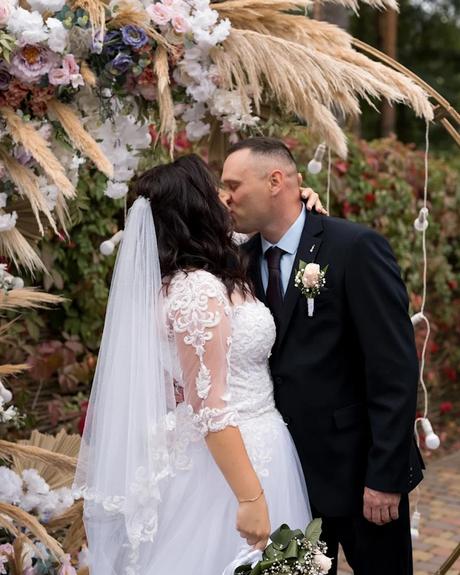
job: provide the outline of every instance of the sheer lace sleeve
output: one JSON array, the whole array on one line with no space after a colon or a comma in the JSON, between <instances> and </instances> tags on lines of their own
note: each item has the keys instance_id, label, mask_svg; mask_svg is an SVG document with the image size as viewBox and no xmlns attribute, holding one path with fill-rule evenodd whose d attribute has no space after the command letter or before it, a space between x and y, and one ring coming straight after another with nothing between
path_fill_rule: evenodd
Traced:
<instances>
[{"instance_id":1,"label":"sheer lace sleeve","mask_svg":"<svg viewBox=\"0 0 460 575\"><path fill-rule=\"evenodd\" d=\"M220 431L226 427L237 425L237 415L230 405L230 395L228 384L229 357L231 346L231 308L224 285L214 276L208 272L201 270L177 275L171 283L169 296L168 319L175 338L176 348L181 368L185 402L192 406L206 432Z\"/></svg>"}]
</instances>

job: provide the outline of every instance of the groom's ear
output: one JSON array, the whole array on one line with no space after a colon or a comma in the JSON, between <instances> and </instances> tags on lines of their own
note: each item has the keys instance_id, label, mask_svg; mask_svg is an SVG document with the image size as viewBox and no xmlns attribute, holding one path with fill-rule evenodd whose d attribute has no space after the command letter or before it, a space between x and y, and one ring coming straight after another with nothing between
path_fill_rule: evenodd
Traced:
<instances>
[{"instance_id":1,"label":"groom's ear","mask_svg":"<svg viewBox=\"0 0 460 575\"><path fill-rule=\"evenodd\" d=\"M270 192L274 195L278 194L282 187L284 182L284 173L280 170L275 170L269 175L269 180Z\"/></svg>"},{"instance_id":2,"label":"groom's ear","mask_svg":"<svg viewBox=\"0 0 460 575\"><path fill-rule=\"evenodd\" d=\"M300 189L302 186L303 181L303 177L301 173L299 171L297 174L298 184Z\"/></svg>"}]
</instances>

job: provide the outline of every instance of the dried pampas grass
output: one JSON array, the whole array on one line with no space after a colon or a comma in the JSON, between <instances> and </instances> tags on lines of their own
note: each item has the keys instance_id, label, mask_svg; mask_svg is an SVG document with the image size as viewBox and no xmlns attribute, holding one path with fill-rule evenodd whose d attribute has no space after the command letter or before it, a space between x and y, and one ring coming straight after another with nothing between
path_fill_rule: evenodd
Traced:
<instances>
[{"instance_id":1,"label":"dried pampas grass","mask_svg":"<svg viewBox=\"0 0 460 575\"><path fill-rule=\"evenodd\" d=\"M17 187L20 195L27 198L36 220L41 235L44 235L44 229L40 217L40 211L45 215L54 232L57 233L57 230L54 219L47 204L46 199L40 190L38 179L32 170L22 165L5 150L0 147L0 159L12 180Z\"/></svg>"},{"instance_id":2,"label":"dried pampas grass","mask_svg":"<svg viewBox=\"0 0 460 575\"><path fill-rule=\"evenodd\" d=\"M113 178L113 166L93 137L85 130L79 118L71 106L62 103L53 98L48 104L48 110L52 113L62 126L67 134L73 145L85 155L91 159L100 171L104 173L109 178Z\"/></svg>"},{"instance_id":3,"label":"dried pampas grass","mask_svg":"<svg viewBox=\"0 0 460 575\"><path fill-rule=\"evenodd\" d=\"M38 255L23 235L15 228L11 229L11 230L0 232L0 256L3 256L12 261L16 267L22 266L28 269L33 275L35 271L47 273L46 268Z\"/></svg>"},{"instance_id":4,"label":"dried pampas grass","mask_svg":"<svg viewBox=\"0 0 460 575\"><path fill-rule=\"evenodd\" d=\"M176 130L176 122L174 112L174 104L171 92L170 85L168 54L164 47L160 46L156 49L155 67L155 71L158 81L158 88L160 115L160 133L164 133L169 139L171 147L170 152L172 157L174 146L174 138Z\"/></svg>"},{"instance_id":5,"label":"dried pampas grass","mask_svg":"<svg viewBox=\"0 0 460 575\"><path fill-rule=\"evenodd\" d=\"M64 298L50 294L38 291L36 288L24 288L20 289L14 289L6 293L0 291L0 310L22 309L20 308L35 309L39 308L46 309L51 305L55 305L64 302Z\"/></svg>"},{"instance_id":6,"label":"dried pampas grass","mask_svg":"<svg viewBox=\"0 0 460 575\"><path fill-rule=\"evenodd\" d=\"M31 365L27 364L19 364L13 365L9 364L0 365L0 377L5 377L13 375L16 375L25 371L31 369Z\"/></svg>"},{"instance_id":7,"label":"dried pampas grass","mask_svg":"<svg viewBox=\"0 0 460 575\"><path fill-rule=\"evenodd\" d=\"M75 197L75 190L65 173L65 169L50 150L48 142L29 124L23 120L10 107L0 107L0 113L5 119L11 135L15 142L20 143L33 157L52 181L55 184L65 197Z\"/></svg>"}]
</instances>

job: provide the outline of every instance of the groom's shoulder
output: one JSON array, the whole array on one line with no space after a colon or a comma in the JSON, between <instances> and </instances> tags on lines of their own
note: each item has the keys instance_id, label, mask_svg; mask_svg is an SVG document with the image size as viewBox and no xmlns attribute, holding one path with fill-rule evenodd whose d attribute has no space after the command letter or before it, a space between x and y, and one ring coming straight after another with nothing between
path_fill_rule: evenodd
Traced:
<instances>
[{"instance_id":1,"label":"groom's shoulder","mask_svg":"<svg viewBox=\"0 0 460 575\"><path fill-rule=\"evenodd\" d=\"M380 234L368 226L348 220L343 218L316 214L314 214L314 218L321 218L321 222L325 235L328 239L347 244L355 242L358 238L363 240L377 238L381 238Z\"/></svg>"}]
</instances>

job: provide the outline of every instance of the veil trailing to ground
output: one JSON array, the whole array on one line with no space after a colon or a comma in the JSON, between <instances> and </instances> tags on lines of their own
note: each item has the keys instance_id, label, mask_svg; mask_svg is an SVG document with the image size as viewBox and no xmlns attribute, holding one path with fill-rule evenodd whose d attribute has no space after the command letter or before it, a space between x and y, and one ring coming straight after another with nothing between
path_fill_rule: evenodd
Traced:
<instances>
[{"instance_id":1,"label":"veil trailing to ground","mask_svg":"<svg viewBox=\"0 0 460 575\"><path fill-rule=\"evenodd\" d=\"M166 325L164 319L162 284L157 243L150 202L141 196L134 203L130 210L112 281L99 357L92 389L74 484L74 488L84 497L84 515L89 544L91 575L123 574L132 575L143 572L138 560L140 546L143 542L152 541L157 530L161 487L172 473L167 442L168 411L174 408L173 366L169 353Z\"/></svg>"}]
</instances>

